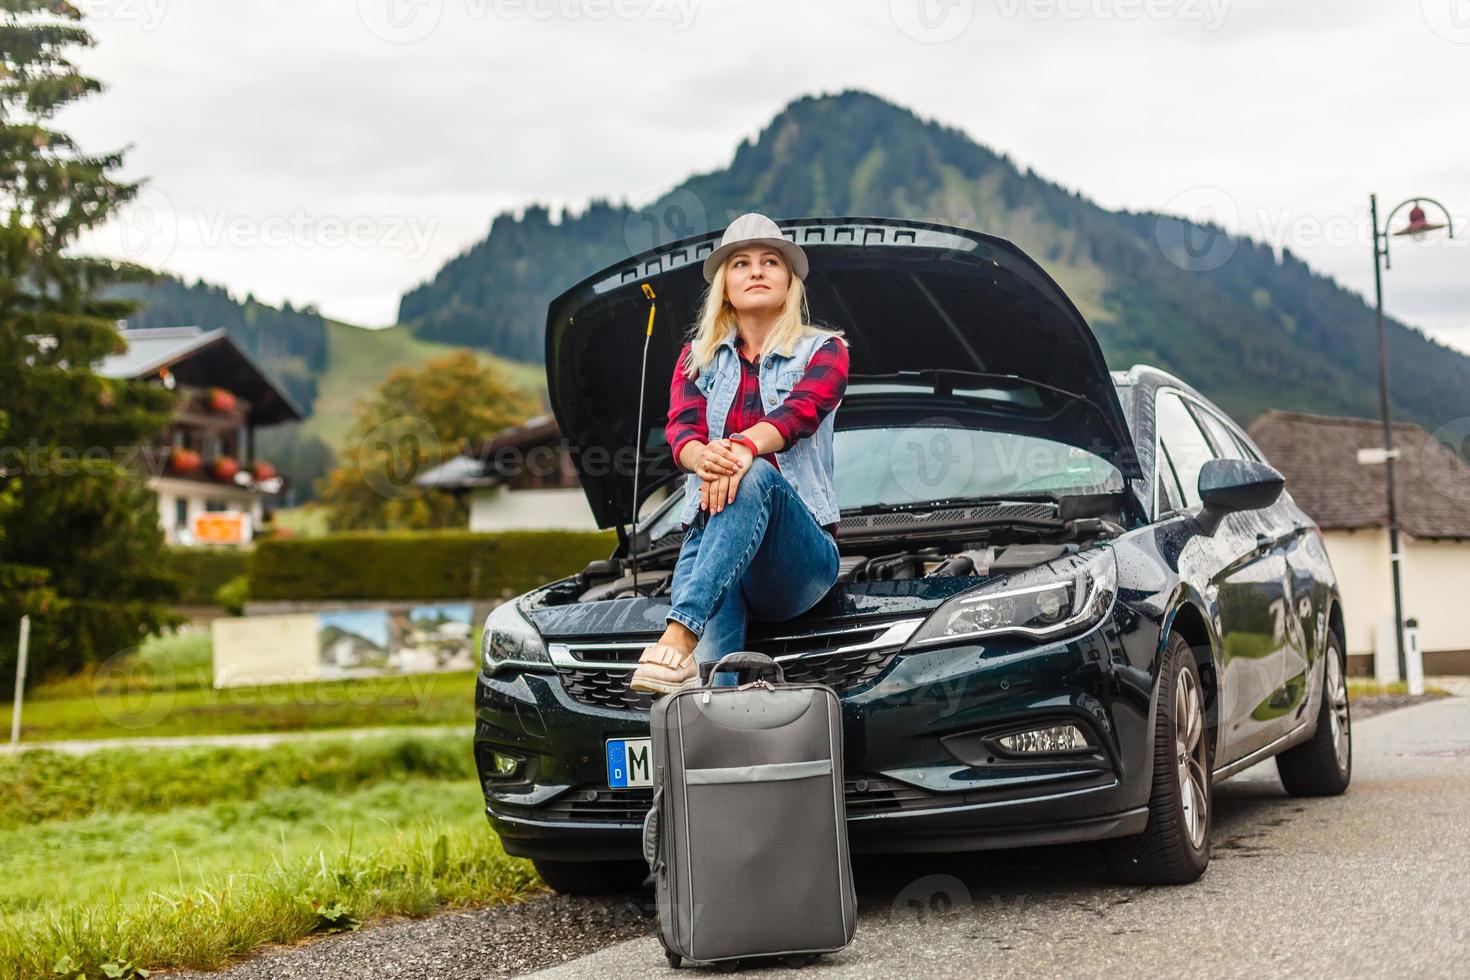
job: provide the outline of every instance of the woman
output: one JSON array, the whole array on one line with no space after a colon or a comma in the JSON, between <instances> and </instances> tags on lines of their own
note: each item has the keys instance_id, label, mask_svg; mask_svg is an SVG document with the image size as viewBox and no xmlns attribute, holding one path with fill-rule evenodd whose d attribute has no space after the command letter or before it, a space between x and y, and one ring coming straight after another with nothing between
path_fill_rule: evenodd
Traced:
<instances>
[{"instance_id":1,"label":"woman","mask_svg":"<svg viewBox=\"0 0 1470 980\"><path fill-rule=\"evenodd\" d=\"M840 332L820 329L807 322L804 283L809 267L803 249L784 238L771 218L752 212L735 219L703 266L709 287L698 323L675 364L666 433L678 465L694 476L686 479L681 519L687 529L673 576L671 606L663 636L644 650L630 684L632 690L669 693L697 675L697 665L743 648L748 615L767 622L789 619L809 609L832 587L838 573L837 504L832 478L832 437L835 412L847 383L848 353Z\"/></svg>"}]
</instances>

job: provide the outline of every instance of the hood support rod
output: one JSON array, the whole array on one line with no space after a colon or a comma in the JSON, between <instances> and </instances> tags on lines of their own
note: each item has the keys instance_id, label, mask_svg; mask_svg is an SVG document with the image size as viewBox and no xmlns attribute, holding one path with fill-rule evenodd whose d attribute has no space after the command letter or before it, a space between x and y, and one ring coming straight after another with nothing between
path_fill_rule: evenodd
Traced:
<instances>
[{"instance_id":1,"label":"hood support rod","mask_svg":"<svg viewBox=\"0 0 1470 980\"><path fill-rule=\"evenodd\" d=\"M633 592L638 595L638 529L639 503L639 479L643 432L643 416L646 388L646 377L648 362L648 354L655 321L656 303L655 292L648 283L643 283L641 288L644 295L649 301L647 322L641 362L637 417L632 496L632 533L630 541L630 554Z\"/></svg>"}]
</instances>

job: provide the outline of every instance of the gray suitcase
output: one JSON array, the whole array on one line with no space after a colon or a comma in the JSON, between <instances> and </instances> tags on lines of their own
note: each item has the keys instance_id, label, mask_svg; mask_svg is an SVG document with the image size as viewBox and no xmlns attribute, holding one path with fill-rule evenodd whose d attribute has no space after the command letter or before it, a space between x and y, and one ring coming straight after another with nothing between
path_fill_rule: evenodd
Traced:
<instances>
[{"instance_id":1,"label":"gray suitcase","mask_svg":"<svg viewBox=\"0 0 1470 980\"><path fill-rule=\"evenodd\" d=\"M653 805L644 824L644 852L655 884L662 942L672 967L684 960L720 962L762 957L805 958L842 949L852 941L856 924L856 906L848 846L843 792L841 708L833 689L818 684L784 684L780 666L763 654L734 653L721 660L714 670L740 670L740 687L692 687L659 699L652 708L651 735L654 788Z\"/></svg>"}]
</instances>

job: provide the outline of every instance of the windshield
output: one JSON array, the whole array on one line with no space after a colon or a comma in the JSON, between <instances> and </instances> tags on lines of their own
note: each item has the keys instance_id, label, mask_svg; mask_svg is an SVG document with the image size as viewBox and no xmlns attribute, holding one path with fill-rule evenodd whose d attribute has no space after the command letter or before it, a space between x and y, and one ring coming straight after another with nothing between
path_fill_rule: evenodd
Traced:
<instances>
[{"instance_id":1,"label":"windshield","mask_svg":"<svg viewBox=\"0 0 1470 980\"><path fill-rule=\"evenodd\" d=\"M910 505L956 498L1000 498L1024 495L1061 496L1122 491L1125 483L1119 471L1106 460L1083 449L1033 436L952 426L901 426L838 430L834 435L834 479L840 510L882 506ZM646 526L652 540L679 529L680 505L675 501Z\"/></svg>"},{"instance_id":2,"label":"windshield","mask_svg":"<svg viewBox=\"0 0 1470 980\"><path fill-rule=\"evenodd\" d=\"M838 430L834 442L834 476L840 509L919 503L955 498L996 497L1117 492L1125 486L1120 472L1108 461L1083 449L1033 436L949 426L906 426Z\"/></svg>"}]
</instances>

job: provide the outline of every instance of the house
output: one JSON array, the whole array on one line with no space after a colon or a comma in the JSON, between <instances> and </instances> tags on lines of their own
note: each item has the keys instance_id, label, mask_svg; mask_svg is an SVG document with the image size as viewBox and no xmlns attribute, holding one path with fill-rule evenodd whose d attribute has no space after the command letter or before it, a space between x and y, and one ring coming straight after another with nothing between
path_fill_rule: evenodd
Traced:
<instances>
[{"instance_id":1,"label":"house","mask_svg":"<svg viewBox=\"0 0 1470 980\"><path fill-rule=\"evenodd\" d=\"M302 419L302 412L279 386L221 329L209 331L191 326L120 331L128 349L102 360L98 374L160 385L178 395L173 417L153 446L145 448L140 462L150 473L150 485L157 494L160 521L169 544L246 544L282 491L283 479L271 464L254 456L256 430Z\"/></svg>"},{"instance_id":2,"label":"house","mask_svg":"<svg viewBox=\"0 0 1470 980\"><path fill-rule=\"evenodd\" d=\"M1350 673L1371 673L1379 623L1394 614L1384 464L1359 463L1358 450L1383 448L1382 421L1273 411L1258 418L1248 432L1285 479L1289 493L1321 528L1343 598ZM1394 467L1396 511L1400 530L1402 603L1405 620L1417 620L1425 674L1470 674L1470 621L1461 607L1470 591L1470 467L1451 449L1442 445L1417 424L1396 423L1392 440L1400 455Z\"/></svg>"},{"instance_id":3,"label":"house","mask_svg":"<svg viewBox=\"0 0 1470 980\"><path fill-rule=\"evenodd\" d=\"M419 476L415 484L426 489L468 495L470 531L534 529L593 530L598 529L580 484L574 464L554 417L543 414L506 430Z\"/></svg>"}]
</instances>

